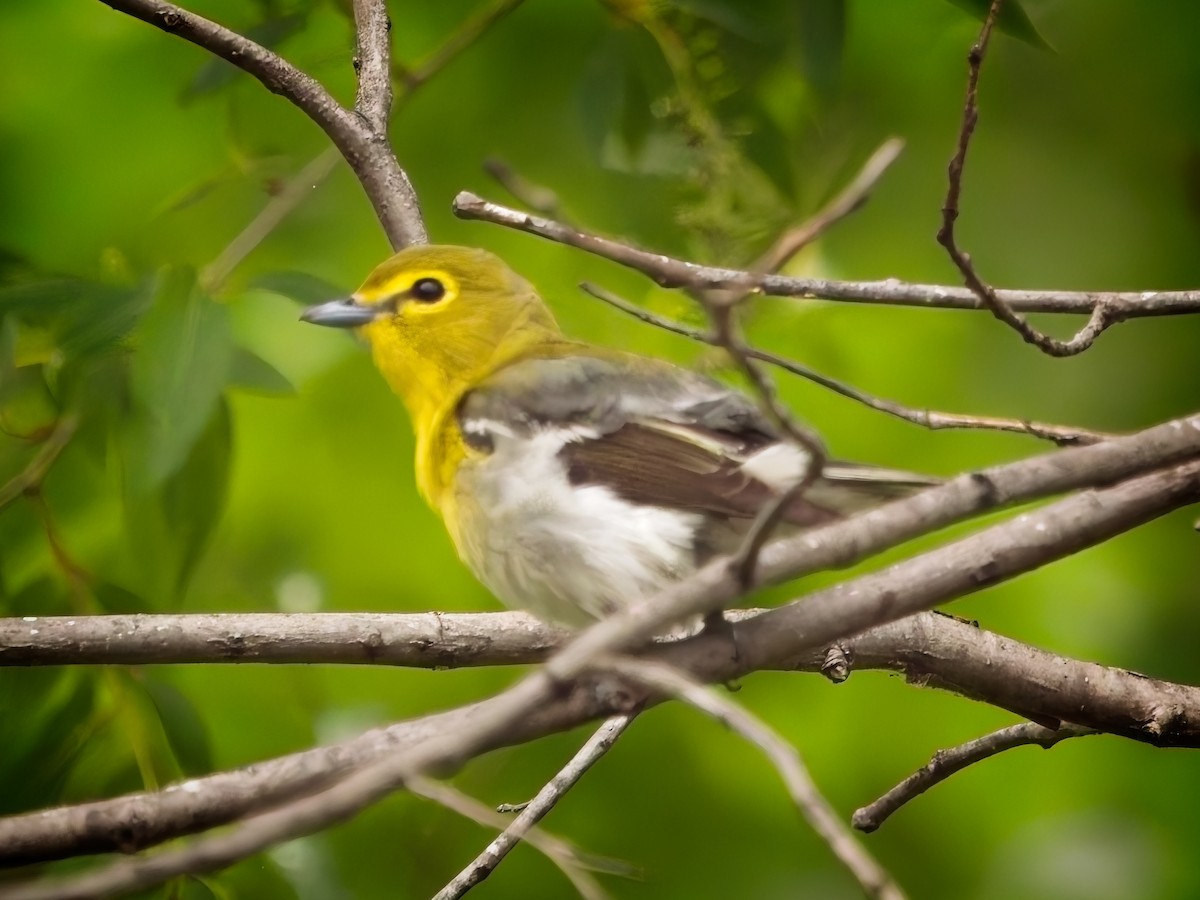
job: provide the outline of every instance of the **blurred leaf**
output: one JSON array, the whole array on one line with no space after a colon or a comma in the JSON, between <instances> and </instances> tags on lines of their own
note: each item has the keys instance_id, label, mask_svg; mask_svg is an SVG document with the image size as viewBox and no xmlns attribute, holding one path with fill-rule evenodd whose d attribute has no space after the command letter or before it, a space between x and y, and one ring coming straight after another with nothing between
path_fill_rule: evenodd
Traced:
<instances>
[{"instance_id":1,"label":"blurred leaf","mask_svg":"<svg viewBox=\"0 0 1200 900\"><path fill-rule=\"evenodd\" d=\"M235 349L229 374L229 384L235 387L272 396L291 396L296 393L295 388L287 378L275 367L250 350L240 346Z\"/></svg>"},{"instance_id":2,"label":"blurred leaf","mask_svg":"<svg viewBox=\"0 0 1200 900\"><path fill-rule=\"evenodd\" d=\"M343 288L339 288L320 278L306 273L285 271L266 274L254 279L248 287L270 292L306 305L327 301L339 297L346 296L349 292Z\"/></svg>"},{"instance_id":3,"label":"blurred leaf","mask_svg":"<svg viewBox=\"0 0 1200 900\"><path fill-rule=\"evenodd\" d=\"M747 4L733 0L672 0L671 5L711 24L719 27L724 31L749 39L756 40L762 37L761 23L747 16L747 13L754 13L756 4Z\"/></svg>"},{"instance_id":4,"label":"blurred leaf","mask_svg":"<svg viewBox=\"0 0 1200 900\"><path fill-rule=\"evenodd\" d=\"M162 493L162 506L166 527L178 545L180 553L174 588L177 595L185 586L212 530L219 518L226 496L231 454L231 428L228 404L223 401L218 403L213 415L204 431L193 447L184 465L166 481Z\"/></svg>"},{"instance_id":5,"label":"blurred leaf","mask_svg":"<svg viewBox=\"0 0 1200 900\"><path fill-rule=\"evenodd\" d=\"M125 588L110 582L100 582L92 586L92 593L105 614L129 614L154 612L154 607L140 596Z\"/></svg>"},{"instance_id":6,"label":"blurred leaf","mask_svg":"<svg viewBox=\"0 0 1200 900\"><path fill-rule=\"evenodd\" d=\"M126 460L130 484L135 493L149 491L179 469L209 420L228 377L234 347L228 310L197 290L194 272L184 268L167 269L161 279L154 306L143 320L138 331L138 345L132 361L132 389L142 414L131 436L130 458Z\"/></svg>"},{"instance_id":7,"label":"blurred leaf","mask_svg":"<svg viewBox=\"0 0 1200 900\"><path fill-rule=\"evenodd\" d=\"M172 685L147 677L141 683L156 708L164 733L180 769L187 775L197 775L211 772L213 768L211 749L207 725L189 698Z\"/></svg>"},{"instance_id":8,"label":"blurred leaf","mask_svg":"<svg viewBox=\"0 0 1200 900\"><path fill-rule=\"evenodd\" d=\"M67 611L69 607L65 591L55 579L45 575L26 584L14 593L4 598L3 610L7 616L54 615Z\"/></svg>"},{"instance_id":9,"label":"blurred leaf","mask_svg":"<svg viewBox=\"0 0 1200 900\"><path fill-rule=\"evenodd\" d=\"M1008 0L1001 6L996 27L1002 32L1041 49L1050 49L1050 45L1039 34L1019 0ZM949 2L967 12L981 22L985 21L991 6L991 0L949 0Z\"/></svg>"},{"instance_id":10,"label":"blurred leaf","mask_svg":"<svg viewBox=\"0 0 1200 900\"><path fill-rule=\"evenodd\" d=\"M613 171L649 175L677 175L689 170L695 155L682 134L654 110L658 100L670 91L670 81L659 52L643 30L638 29L615 34L603 42L588 63L578 89L578 102L585 132L600 164Z\"/></svg>"},{"instance_id":11,"label":"blurred leaf","mask_svg":"<svg viewBox=\"0 0 1200 900\"><path fill-rule=\"evenodd\" d=\"M809 84L819 96L828 99L837 93L841 82L842 60L846 36L846 11L845 0L805 0L797 4L799 60L801 69Z\"/></svg>"},{"instance_id":12,"label":"blurred leaf","mask_svg":"<svg viewBox=\"0 0 1200 900\"><path fill-rule=\"evenodd\" d=\"M95 697L91 678L79 670L55 668L9 668L0 671L0 721L4 722L5 739L0 742L0 771L21 775L5 779L5 790L0 791L0 814L21 812L39 804L58 800L93 712Z\"/></svg>"},{"instance_id":13,"label":"blurred leaf","mask_svg":"<svg viewBox=\"0 0 1200 900\"><path fill-rule=\"evenodd\" d=\"M148 293L140 287L117 286L76 279L58 279L12 285L0 289L0 319L12 316L25 327L24 341L31 339L28 329L42 329L54 352L66 357L76 357L107 348L130 333L149 301Z\"/></svg>"},{"instance_id":14,"label":"blurred leaf","mask_svg":"<svg viewBox=\"0 0 1200 900\"><path fill-rule=\"evenodd\" d=\"M219 57L212 57L202 64L190 82L184 89L181 96L181 103L189 103L203 96L217 91L232 81L242 70ZM272 50L280 43L303 26L306 20L306 14L294 13L266 20L241 32L244 36Z\"/></svg>"}]
</instances>

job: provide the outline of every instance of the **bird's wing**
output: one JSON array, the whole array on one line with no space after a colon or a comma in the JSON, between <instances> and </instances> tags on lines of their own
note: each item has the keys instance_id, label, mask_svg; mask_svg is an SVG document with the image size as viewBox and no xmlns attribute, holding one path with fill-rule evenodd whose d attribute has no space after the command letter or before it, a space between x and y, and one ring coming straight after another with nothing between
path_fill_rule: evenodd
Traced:
<instances>
[{"instance_id":1,"label":"bird's wing","mask_svg":"<svg viewBox=\"0 0 1200 900\"><path fill-rule=\"evenodd\" d=\"M704 376L655 360L625 355L604 356L570 355L557 358L530 358L501 369L469 393L459 405L458 420L467 442L489 451L498 440L526 439L538 434L557 433L563 438L559 454L571 483L604 485L631 502L739 518L754 517L771 496L805 473L807 455L780 440L777 432L750 398ZM905 473L835 463L788 510L785 518L796 524L818 524L934 482Z\"/></svg>"}]
</instances>

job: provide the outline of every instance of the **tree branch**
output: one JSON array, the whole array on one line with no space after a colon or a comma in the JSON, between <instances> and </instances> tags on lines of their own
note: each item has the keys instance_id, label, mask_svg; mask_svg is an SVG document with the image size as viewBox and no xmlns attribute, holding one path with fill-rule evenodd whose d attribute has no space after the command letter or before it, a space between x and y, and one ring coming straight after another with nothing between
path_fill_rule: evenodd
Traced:
<instances>
[{"instance_id":1,"label":"tree branch","mask_svg":"<svg viewBox=\"0 0 1200 900\"><path fill-rule=\"evenodd\" d=\"M504 693L480 703L373 732L333 748L308 751L237 772L217 774L163 791L0 820L0 858L10 863L115 849L130 850L229 821L324 785L356 765L384 754L410 775L431 766L455 765L492 748L519 743L599 717L624 712L645 697L634 690L622 698L596 688L584 674L600 657L662 630L664 623L716 609L739 594L724 562L718 560L690 579L582 632L545 664ZM726 640L711 636L654 648L654 655L702 680L723 681L786 660L881 623L1005 580L1200 497L1200 464L1192 462L1071 497L874 574L862 576L737 625L735 654ZM760 565L771 580L847 563L979 510L1150 469L1200 450L1200 416L1094 446L1068 449L962 478L849 520L817 528L765 547ZM1062 715L1108 731L1160 745L1200 746L1195 689L1157 684L1140 688L1114 669L1093 683L1108 692L1087 706L1058 707ZM1025 715L1025 706L1056 703L1035 693L1005 706ZM1059 673L1038 673L1053 681Z\"/></svg>"},{"instance_id":2,"label":"tree branch","mask_svg":"<svg viewBox=\"0 0 1200 900\"><path fill-rule=\"evenodd\" d=\"M392 91L390 61L390 35L391 23L383 0L352 0L356 30L356 49L354 63L357 79L355 109L375 134L386 136L392 104Z\"/></svg>"},{"instance_id":3,"label":"tree branch","mask_svg":"<svg viewBox=\"0 0 1200 900\"><path fill-rule=\"evenodd\" d=\"M664 287L690 287L705 289L759 290L768 295L927 308L970 310L984 308L977 296L967 288L909 283L895 280L857 282L767 274L757 275L749 271L701 265L637 249L619 242L572 229L561 223L487 201L465 190L455 197L453 211L461 218L488 221L581 249L639 271ZM1120 319L1148 316L1192 314L1200 312L1200 291L1083 292L1018 290L997 290L995 294L1016 311L1091 315L1101 303Z\"/></svg>"}]
</instances>

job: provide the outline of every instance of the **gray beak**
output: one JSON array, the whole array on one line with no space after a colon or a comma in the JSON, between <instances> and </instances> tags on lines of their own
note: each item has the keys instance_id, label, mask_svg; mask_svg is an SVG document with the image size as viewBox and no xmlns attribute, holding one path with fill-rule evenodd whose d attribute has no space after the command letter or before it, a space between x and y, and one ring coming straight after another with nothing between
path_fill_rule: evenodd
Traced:
<instances>
[{"instance_id":1,"label":"gray beak","mask_svg":"<svg viewBox=\"0 0 1200 900\"><path fill-rule=\"evenodd\" d=\"M325 326L341 328L352 328L366 325L375 319L382 311L378 306L367 306L358 303L351 297L331 301L307 308L300 317L302 321Z\"/></svg>"}]
</instances>

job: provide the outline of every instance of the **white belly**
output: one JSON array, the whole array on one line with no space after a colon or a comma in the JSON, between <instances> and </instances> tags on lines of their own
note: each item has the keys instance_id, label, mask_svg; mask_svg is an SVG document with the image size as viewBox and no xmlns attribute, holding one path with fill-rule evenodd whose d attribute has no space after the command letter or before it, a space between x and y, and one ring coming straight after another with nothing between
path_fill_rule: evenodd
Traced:
<instances>
[{"instance_id":1,"label":"white belly","mask_svg":"<svg viewBox=\"0 0 1200 900\"><path fill-rule=\"evenodd\" d=\"M460 518L459 553L476 575L505 605L527 610L544 619L578 626L651 595L696 569L695 537L703 522L702 514L630 504L604 485L571 486L558 453L564 443L564 431L547 431L526 439L498 438L492 453L478 461L465 461L458 485L457 504Z\"/></svg>"}]
</instances>

